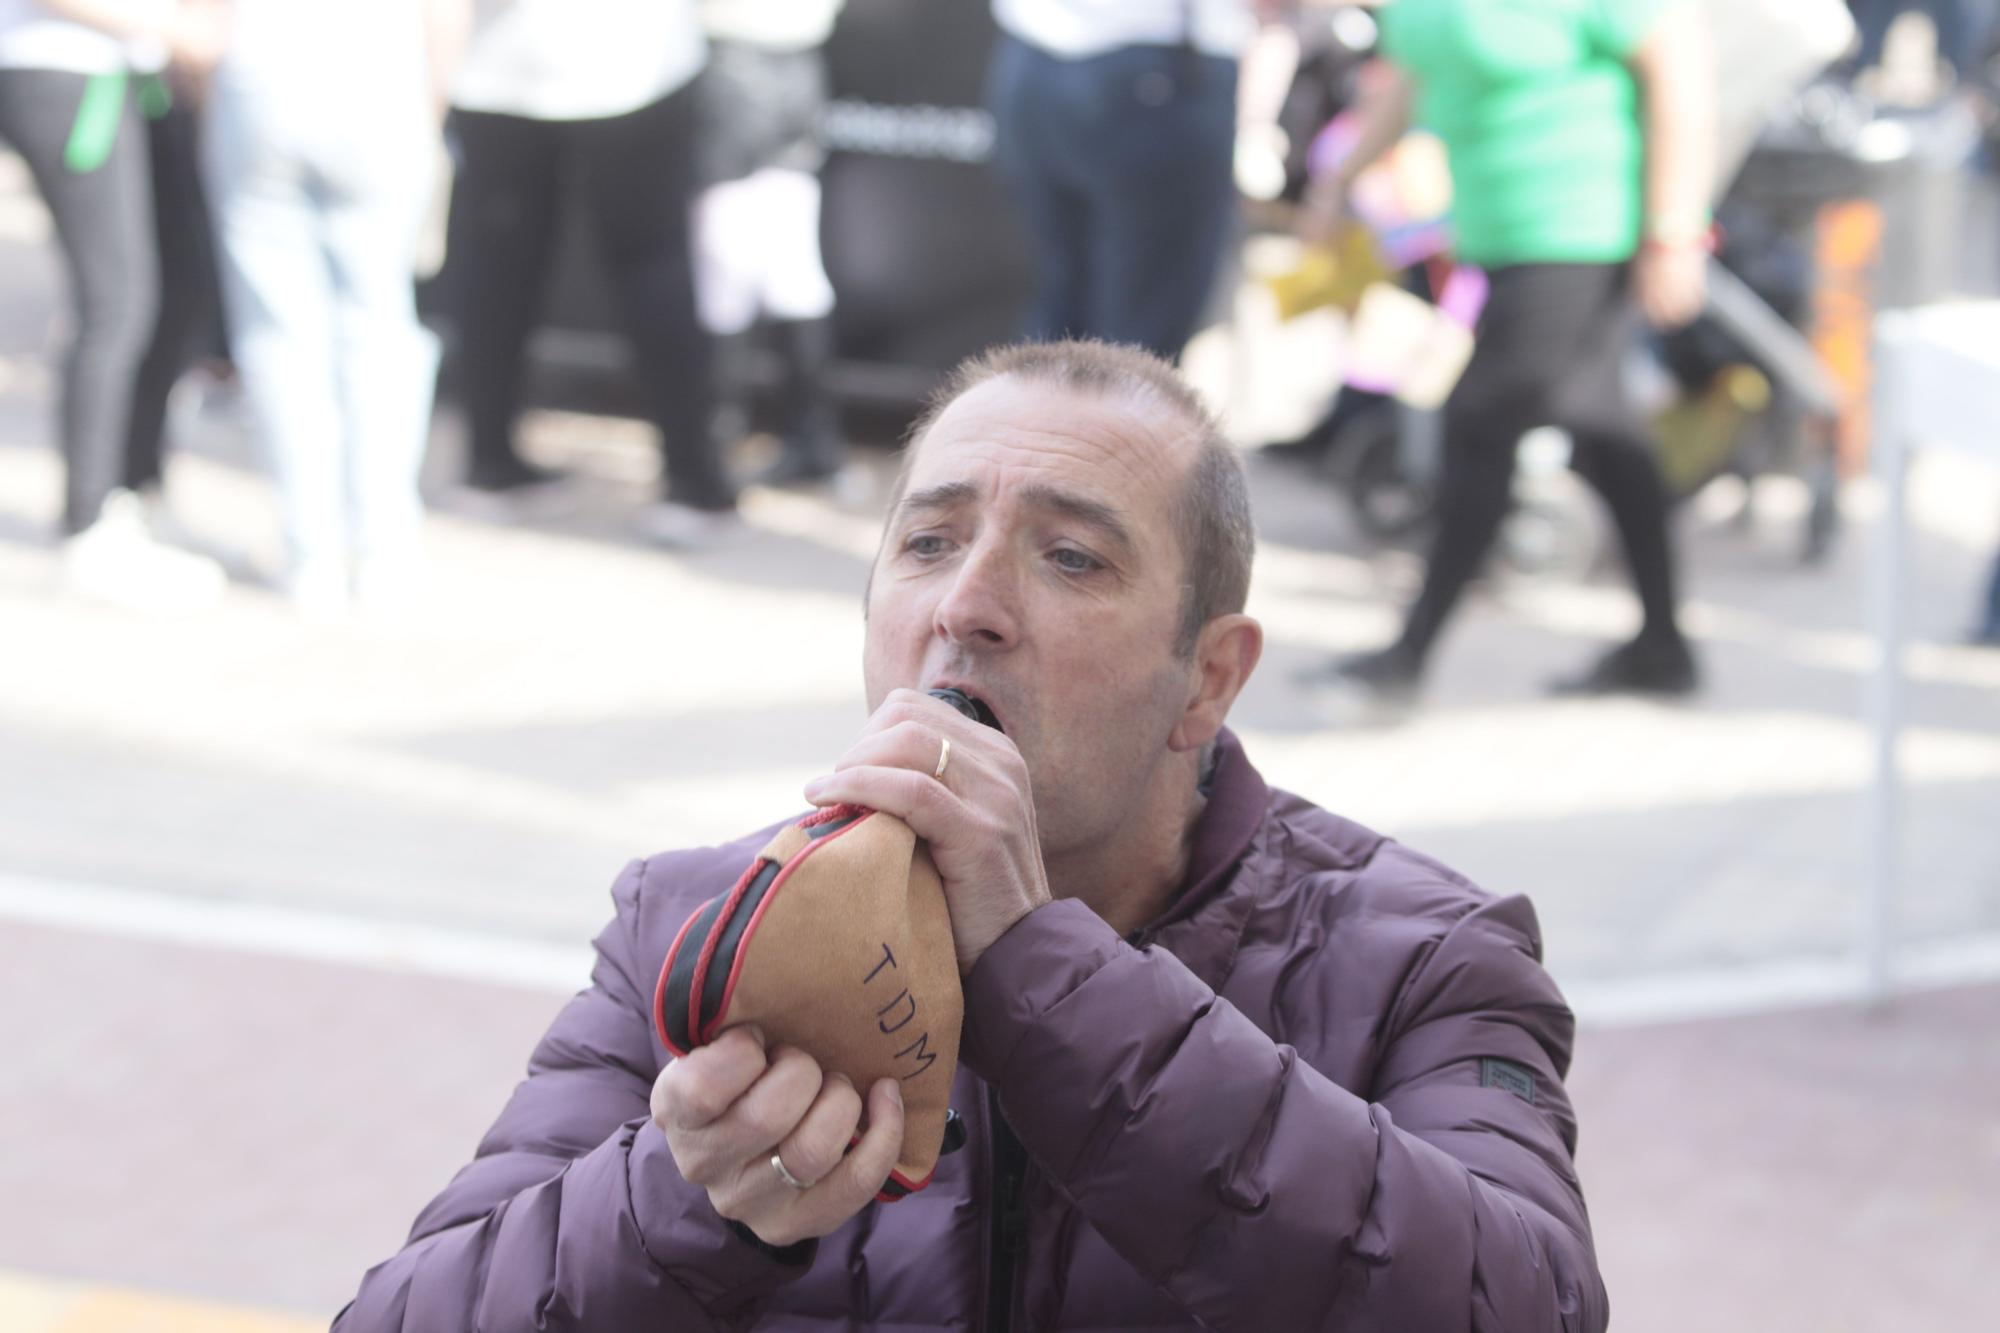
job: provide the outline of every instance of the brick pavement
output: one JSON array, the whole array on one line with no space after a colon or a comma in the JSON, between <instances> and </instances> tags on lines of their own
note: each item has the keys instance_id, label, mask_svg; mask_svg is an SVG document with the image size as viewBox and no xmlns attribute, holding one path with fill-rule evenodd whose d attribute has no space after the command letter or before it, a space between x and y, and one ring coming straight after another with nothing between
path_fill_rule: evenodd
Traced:
<instances>
[{"instance_id":1,"label":"brick pavement","mask_svg":"<svg viewBox=\"0 0 2000 1333\"><path fill-rule=\"evenodd\" d=\"M9 1315L60 1294L152 1302L166 1315L247 1306L243 1319L324 1319L346 1300L365 1268L393 1250L419 1205L449 1178L500 1106L561 995L32 927L0 931L0 1044L11 1053L4 1116L13 1143L35 1146L0 1160L0 1264L39 1276L0 1282L0 1328L42 1333ZM1582 1130L1579 1158L1619 1333L1888 1333L1979 1329L1992 1312L1987 1270L2000 1242L2000 987L1913 996L1887 1021L1832 1008L1633 1029L1584 1029L1571 1082ZM203 1329L290 1333L287 1322L49 1324L68 1333Z\"/></svg>"}]
</instances>

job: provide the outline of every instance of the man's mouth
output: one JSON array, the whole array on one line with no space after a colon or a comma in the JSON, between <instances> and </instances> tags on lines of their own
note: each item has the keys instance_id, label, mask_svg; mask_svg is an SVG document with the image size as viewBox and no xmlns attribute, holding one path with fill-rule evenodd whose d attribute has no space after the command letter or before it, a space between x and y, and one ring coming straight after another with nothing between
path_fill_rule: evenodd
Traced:
<instances>
[{"instance_id":1,"label":"man's mouth","mask_svg":"<svg viewBox=\"0 0 2000 1333\"><path fill-rule=\"evenodd\" d=\"M932 685L927 692L933 697L937 697L950 704L975 721L1004 733L1005 729L992 707L982 698L963 685L941 682Z\"/></svg>"}]
</instances>

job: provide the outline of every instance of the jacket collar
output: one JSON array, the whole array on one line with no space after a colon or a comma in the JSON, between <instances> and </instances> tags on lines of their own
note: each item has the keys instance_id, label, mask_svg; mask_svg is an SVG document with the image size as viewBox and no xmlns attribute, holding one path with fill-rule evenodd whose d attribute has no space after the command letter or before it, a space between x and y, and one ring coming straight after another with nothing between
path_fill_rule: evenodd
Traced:
<instances>
[{"instance_id":1,"label":"jacket collar","mask_svg":"<svg viewBox=\"0 0 2000 1333\"><path fill-rule=\"evenodd\" d=\"M1230 973L1245 925L1254 905L1254 894L1238 872L1265 821L1270 791L1233 733L1225 728L1218 736L1207 802L1196 823L1182 890L1161 917L1138 933L1135 943L1163 946L1212 988L1219 988Z\"/></svg>"}]
</instances>

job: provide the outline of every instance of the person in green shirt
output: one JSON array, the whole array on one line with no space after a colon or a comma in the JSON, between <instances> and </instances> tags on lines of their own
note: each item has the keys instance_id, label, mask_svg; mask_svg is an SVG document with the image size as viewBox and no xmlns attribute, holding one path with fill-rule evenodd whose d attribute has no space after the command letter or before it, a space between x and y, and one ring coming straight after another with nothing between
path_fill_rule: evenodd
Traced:
<instances>
[{"instance_id":1,"label":"person in green shirt","mask_svg":"<svg viewBox=\"0 0 2000 1333\"><path fill-rule=\"evenodd\" d=\"M1446 143L1453 180L1457 256L1488 271L1492 290L1479 321L1477 351L1447 405L1438 528L1421 591L1396 642L1381 650L1335 662L1332 674L1394 701L1414 696L1434 642L1491 546L1508 509L1517 442L1537 426L1562 426L1574 440L1573 467L1601 493L1613 516L1644 617L1638 636L1556 687L1560 692L1685 694L1697 687L1696 663L1678 623L1665 497L1649 429L1625 396L1620 368L1635 305L1658 327L1679 327L1702 309L1714 157L1714 63L1699 5L1686 0L1389 0L1379 8L1383 52L1393 72L1363 104L1361 140L1338 170L1316 180L1305 205L1307 234L1331 234L1353 178L1418 120Z\"/></svg>"}]
</instances>

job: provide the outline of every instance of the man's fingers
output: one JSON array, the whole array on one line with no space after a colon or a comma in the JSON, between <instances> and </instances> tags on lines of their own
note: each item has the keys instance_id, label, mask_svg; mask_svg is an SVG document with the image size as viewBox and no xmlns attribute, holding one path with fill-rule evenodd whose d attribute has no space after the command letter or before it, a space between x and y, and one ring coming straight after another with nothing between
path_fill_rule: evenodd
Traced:
<instances>
[{"instance_id":1,"label":"man's fingers","mask_svg":"<svg viewBox=\"0 0 2000 1333\"><path fill-rule=\"evenodd\" d=\"M863 1101L851 1082L844 1075L829 1073L824 1079L817 1099L795 1129L778 1145L777 1152L791 1175L809 1185L820 1181L839 1165L853 1138L863 1111Z\"/></svg>"},{"instance_id":2,"label":"man's fingers","mask_svg":"<svg viewBox=\"0 0 2000 1333\"><path fill-rule=\"evenodd\" d=\"M934 731L947 729L965 720L952 706L921 692L902 687L890 692L867 720L861 732L862 739L883 734L905 725L915 723L927 726Z\"/></svg>"},{"instance_id":3,"label":"man's fingers","mask_svg":"<svg viewBox=\"0 0 2000 1333\"><path fill-rule=\"evenodd\" d=\"M719 1118L697 1132L700 1142L696 1153L704 1160L734 1163L759 1155L767 1157L781 1140L793 1130L812 1105L822 1084L822 1072L813 1058L797 1048L776 1045L770 1053L770 1065L761 1077Z\"/></svg>"},{"instance_id":4,"label":"man's fingers","mask_svg":"<svg viewBox=\"0 0 2000 1333\"><path fill-rule=\"evenodd\" d=\"M892 1079L881 1079L872 1086L867 1101L868 1127L861 1139L828 1174L798 1199L798 1218L804 1234L822 1235L836 1228L868 1204L881 1189L900 1156L904 1135L904 1112L899 1085Z\"/></svg>"},{"instance_id":5,"label":"man's fingers","mask_svg":"<svg viewBox=\"0 0 2000 1333\"><path fill-rule=\"evenodd\" d=\"M824 1208L837 1225L860 1211L879 1193L902 1152L902 1087L892 1079L877 1079L868 1092L868 1129L860 1141L820 1183L809 1189L800 1203L811 1204L815 1214Z\"/></svg>"},{"instance_id":6,"label":"man's fingers","mask_svg":"<svg viewBox=\"0 0 2000 1333\"><path fill-rule=\"evenodd\" d=\"M916 720L905 720L889 728L866 735L851 746L836 762L835 771L858 767L901 767L928 773L932 772L944 738L941 729ZM953 748L962 751L961 745Z\"/></svg>"},{"instance_id":7,"label":"man's fingers","mask_svg":"<svg viewBox=\"0 0 2000 1333\"><path fill-rule=\"evenodd\" d=\"M818 778L807 784L804 795L818 806L852 803L898 816L922 837L934 838L946 830L943 822L960 803L954 794L927 771L921 773L900 766L860 765Z\"/></svg>"},{"instance_id":8,"label":"man's fingers","mask_svg":"<svg viewBox=\"0 0 2000 1333\"><path fill-rule=\"evenodd\" d=\"M652 1118L665 1130L699 1130L722 1116L765 1072L768 1065L763 1034L752 1026L727 1030L717 1040L672 1061L656 1081L651 1100Z\"/></svg>"},{"instance_id":9,"label":"man's fingers","mask_svg":"<svg viewBox=\"0 0 2000 1333\"><path fill-rule=\"evenodd\" d=\"M802 1192L785 1184L771 1167L768 1152L740 1164L723 1184L709 1190L711 1202L721 1216L742 1222L768 1244L782 1246L833 1232L870 1203L879 1192L901 1153L904 1124L899 1085L890 1078L875 1083L868 1098L869 1128L852 1150L837 1158L821 1179ZM856 1107L858 1099L841 1109L845 1139L851 1139L855 1122L846 1118ZM780 1155L795 1176L801 1174L789 1142Z\"/></svg>"},{"instance_id":10,"label":"man's fingers","mask_svg":"<svg viewBox=\"0 0 2000 1333\"><path fill-rule=\"evenodd\" d=\"M812 1058L793 1047L773 1046L766 1069L724 1112L697 1125L663 1124L678 1169L689 1182L711 1186L732 1176L747 1158L768 1157L780 1140L792 1131L811 1105L821 1084L821 1072Z\"/></svg>"}]
</instances>

